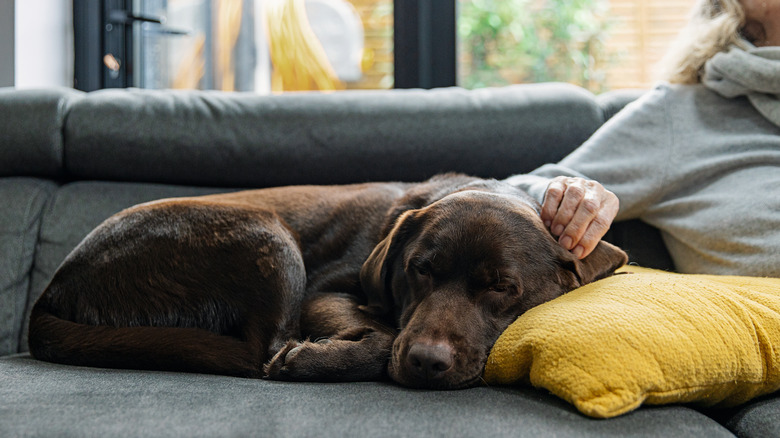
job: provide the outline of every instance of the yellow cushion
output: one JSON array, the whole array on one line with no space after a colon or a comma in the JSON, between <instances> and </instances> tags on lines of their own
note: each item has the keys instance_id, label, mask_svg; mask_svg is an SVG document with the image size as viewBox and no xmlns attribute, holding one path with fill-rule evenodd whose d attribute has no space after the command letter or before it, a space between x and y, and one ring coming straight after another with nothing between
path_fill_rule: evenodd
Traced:
<instances>
[{"instance_id":1,"label":"yellow cushion","mask_svg":"<svg viewBox=\"0 0 780 438\"><path fill-rule=\"evenodd\" d=\"M493 347L483 376L489 384L529 383L546 389L575 405L582 413L595 417L606 418L629 412L644 403L653 404L696 402L706 406L732 406L780 389L780 279L726 276L676 274L627 266L628 274L616 275L585 286L528 311L507 328Z\"/></svg>"}]
</instances>

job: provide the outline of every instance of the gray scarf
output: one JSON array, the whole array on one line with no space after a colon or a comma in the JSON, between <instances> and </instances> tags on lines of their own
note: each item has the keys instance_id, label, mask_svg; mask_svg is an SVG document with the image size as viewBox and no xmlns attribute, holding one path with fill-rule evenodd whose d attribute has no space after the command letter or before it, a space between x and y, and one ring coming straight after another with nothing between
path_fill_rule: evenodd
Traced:
<instances>
[{"instance_id":1,"label":"gray scarf","mask_svg":"<svg viewBox=\"0 0 780 438\"><path fill-rule=\"evenodd\" d=\"M747 44L747 49L733 47L726 52L718 53L705 64L705 72L703 78L704 85L725 97L730 98L741 96L746 96L752 104L763 116L776 125L780 127L780 47L757 47Z\"/></svg>"}]
</instances>

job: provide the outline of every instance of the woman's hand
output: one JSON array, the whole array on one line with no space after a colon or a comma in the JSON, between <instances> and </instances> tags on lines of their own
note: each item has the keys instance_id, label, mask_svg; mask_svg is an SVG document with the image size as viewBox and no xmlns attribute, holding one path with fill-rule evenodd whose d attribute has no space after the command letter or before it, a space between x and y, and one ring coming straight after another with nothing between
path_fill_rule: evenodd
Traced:
<instances>
[{"instance_id":1,"label":"woman's hand","mask_svg":"<svg viewBox=\"0 0 780 438\"><path fill-rule=\"evenodd\" d=\"M608 230L618 211L619 201L615 194L607 190L598 182L575 177L556 177L548 185L542 207L541 218L554 236L558 237L559 244L581 259L590 254Z\"/></svg>"}]
</instances>

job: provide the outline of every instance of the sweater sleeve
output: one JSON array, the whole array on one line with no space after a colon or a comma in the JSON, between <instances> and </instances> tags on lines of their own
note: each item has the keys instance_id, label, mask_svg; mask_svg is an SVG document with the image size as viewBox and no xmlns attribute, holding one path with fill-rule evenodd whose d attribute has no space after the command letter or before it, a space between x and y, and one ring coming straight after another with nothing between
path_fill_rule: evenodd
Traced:
<instances>
[{"instance_id":1,"label":"sweater sleeve","mask_svg":"<svg viewBox=\"0 0 780 438\"><path fill-rule=\"evenodd\" d=\"M616 219L621 220L637 218L663 195L662 190L673 146L670 114L666 105L666 95L669 91L668 85L659 85L629 105L603 125L592 137L557 164L547 164L526 175L515 175L505 181L528 192L542 203L549 180L557 176L581 177L598 181L617 196L620 201L620 210Z\"/></svg>"}]
</instances>

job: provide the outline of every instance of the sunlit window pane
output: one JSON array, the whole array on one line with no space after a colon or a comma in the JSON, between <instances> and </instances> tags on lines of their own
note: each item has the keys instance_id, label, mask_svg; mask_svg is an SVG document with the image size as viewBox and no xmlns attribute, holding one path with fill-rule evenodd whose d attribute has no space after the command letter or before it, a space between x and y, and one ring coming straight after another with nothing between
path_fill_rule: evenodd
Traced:
<instances>
[{"instance_id":1,"label":"sunlit window pane","mask_svg":"<svg viewBox=\"0 0 780 438\"><path fill-rule=\"evenodd\" d=\"M657 78L653 75L653 68L684 23L695 0L460 0L458 6L459 65L458 69L459 85L471 88L533 82L556 81L573 83L597 92L618 88L650 86Z\"/></svg>"}]
</instances>

